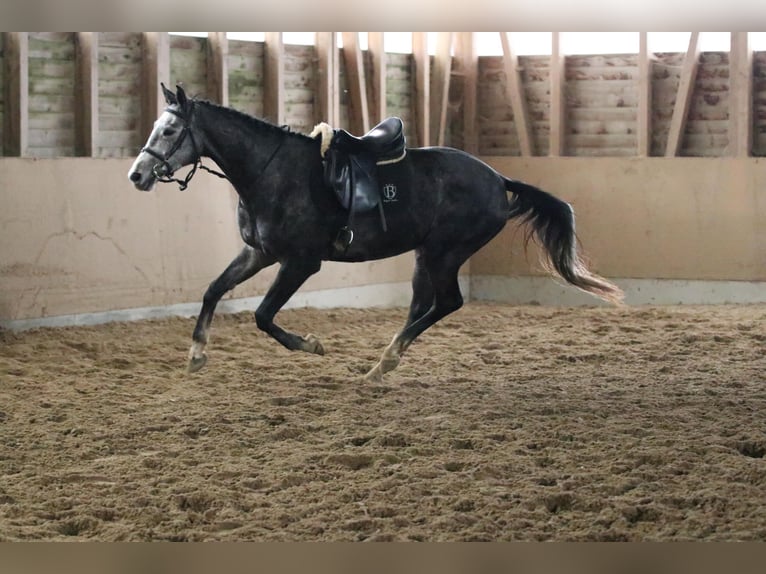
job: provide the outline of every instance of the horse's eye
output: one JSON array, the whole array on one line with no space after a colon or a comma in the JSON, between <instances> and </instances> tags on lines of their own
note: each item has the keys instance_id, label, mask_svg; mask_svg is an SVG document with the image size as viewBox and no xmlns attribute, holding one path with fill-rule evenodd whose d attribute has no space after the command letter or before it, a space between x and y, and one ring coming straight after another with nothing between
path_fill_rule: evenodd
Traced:
<instances>
[{"instance_id":1,"label":"horse's eye","mask_svg":"<svg viewBox=\"0 0 766 574\"><path fill-rule=\"evenodd\" d=\"M171 136L175 133L176 130L173 128L166 128L162 131L162 135L166 137Z\"/></svg>"}]
</instances>

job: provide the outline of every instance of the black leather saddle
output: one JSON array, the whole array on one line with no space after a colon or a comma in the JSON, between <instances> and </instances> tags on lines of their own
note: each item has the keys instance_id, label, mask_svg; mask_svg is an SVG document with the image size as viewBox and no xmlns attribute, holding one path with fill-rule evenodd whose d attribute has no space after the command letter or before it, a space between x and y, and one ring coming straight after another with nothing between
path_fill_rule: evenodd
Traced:
<instances>
[{"instance_id":1,"label":"black leather saddle","mask_svg":"<svg viewBox=\"0 0 766 574\"><path fill-rule=\"evenodd\" d=\"M355 213L368 212L378 208L380 214L382 229L387 230L381 195L381 191L377 177L377 166L398 162L406 156L406 143L402 120L397 117L389 117L381 122L363 136L357 137L342 129L334 130L330 145L324 157L324 173L325 183L333 189L338 200L349 213L348 222L339 232L334 245L337 250L345 251L353 240L353 222Z\"/></svg>"},{"instance_id":2,"label":"black leather saddle","mask_svg":"<svg viewBox=\"0 0 766 574\"><path fill-rule=\"evenodd\" d=\"M357 137L342 129L336 130L331 144L332 148L354 155L359 154L370 154L374 156L377 163L397 161L402 158L405 152L405 139L402 120L397 117L389 117L381 122L361 137Z\"/></svg>"}]
</instances>

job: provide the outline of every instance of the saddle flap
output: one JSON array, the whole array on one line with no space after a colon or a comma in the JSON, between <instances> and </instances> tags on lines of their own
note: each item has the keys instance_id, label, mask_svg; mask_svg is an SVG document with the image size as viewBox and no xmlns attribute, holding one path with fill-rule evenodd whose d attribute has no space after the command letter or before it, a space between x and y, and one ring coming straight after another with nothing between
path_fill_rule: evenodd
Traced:
<instances>
[{"instance_id":1,"label":"saddle flap","mask_svg":"<svg viewBox=\"0 0 766 574\"><path fill-rule=\"evenodd\" d=\"M357 213L370 211L377 207L380 200L380 195L377 188L376 165L374 157L368 154L360 154L353 156L346 156L342 154L332 152L332 161L328 161L329 177L329 182L343 208Z\"/></svg>"}]
</instances>

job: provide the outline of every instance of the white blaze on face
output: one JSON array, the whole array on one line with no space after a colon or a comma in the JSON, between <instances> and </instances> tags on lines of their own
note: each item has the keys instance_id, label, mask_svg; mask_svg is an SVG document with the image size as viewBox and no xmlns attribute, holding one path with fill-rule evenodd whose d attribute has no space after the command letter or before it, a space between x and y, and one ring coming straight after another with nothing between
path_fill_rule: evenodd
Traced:
<instances>
[{"instance_id":1,"label":"white blaze on face","mask_svg":"<svg viewBox=\"0 0 766 574\"><path fill-rule=\"evenodd\" d=\"M151 171L152 166L147 164L149 159L155 159L142 151L136 158L128 173L128 177L135 187L143 191L149 191L153 189L156 182L156 179Z\"/></svg>"},{"instance_id":2,"label":"white blaze on face","mask_svg":"<svg viewBox=\"0 0 766 574\"><path fill-rule=\"evenodd\" d=\"M181 128L178 118L172 113L164 111L154 123L153 129L144 147L149 149L164 157L171 148ZM150 191L156 183L156 177L153 172L154 167L159 163L159 159L142 150L134 161L128 173L128 177L137 189L144 191Z\"/></svg>"}]
</instances>

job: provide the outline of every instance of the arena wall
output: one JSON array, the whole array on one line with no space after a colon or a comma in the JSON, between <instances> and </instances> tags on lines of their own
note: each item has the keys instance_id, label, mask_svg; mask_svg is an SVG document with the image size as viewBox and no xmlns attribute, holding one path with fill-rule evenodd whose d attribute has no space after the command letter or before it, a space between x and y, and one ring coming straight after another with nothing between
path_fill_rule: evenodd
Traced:
<instances>
[{"instance_id":1,"label":"arena wall","mask_svg":"<svg viewBox=\"0 0 766 574\"><path fill-rule=\"evenodd\" d=\"M6 324L34 326L61 315L70 323L121 317L114 311L125 310L122 316L150 316L166 309L183 314L195 314L207 285L242 247L235 221L235 195L226 182L204 174L185 193L172 186L161 186L149 194L136 191L125 177L131 161L123 159L60 158L56 159L4 158L0 163L0 194L4 208L0 218L0 319ZM486 161L504 174L533 183L572 203L577 214L578 233L596 271L614 279L628 291L628 303L700 303L766 300L766 201L766 161L752 158L542 158L486 157ZM546 277L538 264L534 245L525 254L522 233L513 222L464 268L464 289L470 297L522 303L579 304L595 301ZM390 260L358 264L327 263L301 290L293 305L406 305L413 258L408 254ZM274 277L275 269L270 267L228 295L229 309L252 308Z\"/></svg>"},{"instance_id":2,"label":"arena wall","mask_svg":"<svg viewBox=\"0 0 766 574\"><path fill-rule=\"evenodd\" d=\"M576 211L578 236L596 271L615 280L626 290L628 303L712 303L766 301L766 195L766 161L753 158L536 158L488 157L487 162L508 176L532 183L571 203ZM523 248L523 234L516 225L511 225L471 260L471 290L473 298L500 300L518 303L566 304L593 303L593 299L543 278L537 250L532 246L526 254Z\"/></svg>"},{"instance_id":3,"label":"arena wall","mask_svg":"<svg viewBox=\"0 0 766 574\"><path fill-rule=\"evenodd\" d=\"M176 313L197 314L204 290L242 248L236 221L236 194L227 183L213 176L199 175L184 193L175 186L157 186L153 192L143 193L135 190L126 177L131 160L74 158L44 159L3 158L0 162L0 277L0 320L5 325L28 326L52 322L49 318L63 315L62 324L159 314L165 307ZM412 254L384 261L356 264L326 263L318 274L310 278L293 304L329 305L334 301L349 305L405 305L412 266ZM276 267L268 268L232 292L226 299L262 297L275 275ZM389 290L372 287L389 284ZM254 309L252 301L244 305Z\"/></svg>"},{"instance_id":4,"label":"arena wall","mask_svg":"<svg viewBox=\"0 0 766 574\"><path fill-rule=\"evenodd\" d=\"M766 52L752 52L750 97L752 143L745 151L735 149L730 116L738 113L732 88L732 59L728 53L700 53L677 155L694 157L664 158L683 73L684 54L653 54L650 63L651 113L647 151L639 150L641 76L639 55L566 56L563 68L566 118L561 150L551 154L551 57L521 56L517 64L530 124L531 155L522 154L517 123L508 95L503 57L477 57L475 79L466 66L467 57L454 57L447 101L446 145L471 148L502 173L538 185L575 205L581 241L598 272L614 279L627 290L629 303L700 303L763 301L766 270L766 201L764 197L766 136ZM235 217L235 195L227 183L201 174L186 193L166 185L147 195L136 191L124 177L146 134L145 120L149 117L146 74L150 67L151 41L146 33L3 33L0 53L0 193L0 324L20 327L51 323L67 324L172 313L196 314L204 290L241 248ZM257 116L264 115L269 94L265 43L230 40L219 60L209 39L166 36L168 82L183 82L191 93L215 99L211 81L216 68L225 67L228 105ZM541 274L534 248L524 255L521 233L513 223L465 266L461 279L467 297L523 303L574 304L595 302ZM359 264L326 264L291 301L291 305L407 305L413 259L411 253L388 261ZM309 46L283 46L282 98L285 124L306 133L323 112L319 50ZM404 118L409 145L419 146L417 58L410 54L385 53L385 113ZM226 297L221 309L252 309L272 281L276 269L267 269ZM350 77L344 57L338 57L338 127L350 128ZM364 66L371 80L374 66L370 52L365 53ZM473 136L465 119L474 114ZM86 87L95 93L84 99Z\"/></svg>"}]
</instances>

